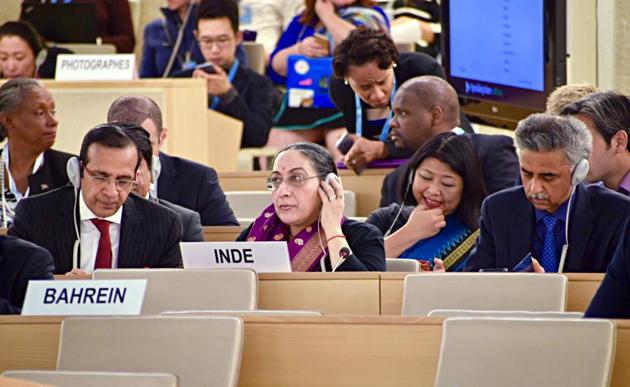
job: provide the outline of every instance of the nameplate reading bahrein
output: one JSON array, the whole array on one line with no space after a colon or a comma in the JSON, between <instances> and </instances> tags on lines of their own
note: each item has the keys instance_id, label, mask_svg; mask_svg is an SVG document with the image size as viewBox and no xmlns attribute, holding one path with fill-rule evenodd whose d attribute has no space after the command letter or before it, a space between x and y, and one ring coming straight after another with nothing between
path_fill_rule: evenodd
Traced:
<instances>
[{"instance_id":1,"label":"nameplate reading bahrein","mask_svg":"<svg viewBox=\"0 0 630 387\"><path fill-rule=\"evenodd\" d=\"M108 80L129 80L133 79L135 64L135 56L132 54L102 54L86 55L60 54L57 59L56 67L55 80L67 81Z\"/></svg>"},{"instance_id":2,"label":"nameplate reading bahrein","mask_svg":"<svg viewBox=\"0 0 630 387\"><path fill-rule=\"evenodd\" d=\"M180 245L185 269L219 269L248 268L260 273L277 272L291 272L291 266L286 242L182 242Z\"/></svg>"},{"instance_id":3,"label":"nameplate reading bahrein","mask_svg":"<svg viewBox=\"0 0 630 387\"><path fill-rule=\"evenodd\" d=\"M22 312L23 315L35 315L39 316L56 315L140 315L147 283L146 278L141 280L72 280L50 281L29 281Z\"/></svg>"}]
</instances>

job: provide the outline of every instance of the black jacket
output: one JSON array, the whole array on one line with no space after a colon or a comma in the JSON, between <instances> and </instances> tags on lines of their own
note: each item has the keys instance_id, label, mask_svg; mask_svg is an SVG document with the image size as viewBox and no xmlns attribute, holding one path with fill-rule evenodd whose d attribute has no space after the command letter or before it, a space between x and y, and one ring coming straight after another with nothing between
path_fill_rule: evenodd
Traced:
<instances>
[{"instance_id":1,"label":"black jacket","mask_svg":"<svg viewBox=\"0 0 630 387\"><path fill-rule=\"evenodd\" d=\"M350 219L346 219L342 226L342 231L345 236L353 254L348 257L338 268L337 271L386 271L386 265L384 247L384 242L382 234L372 225ZM245 241L252 225L251 224L238 236L237 241ZM327 271L331 270L330 262L329 258L326 258L326 265Z\"/></svg>"},{"instance_id":2,"label":"black jacket","mask_svg":"<svg viewBox=\"0 0 630 387\"><path fill-rule=\"evenodd\" d=\"M219 184L217 173L210 167L188 160L159 153L161 169L158 179L158 198L162 199L197 212L201 217L201 224L204 226L239 225L232 211Z\"/></svg>"},{"instance_id":3,"label":"black jacket","mask_svg":"<svg viewBox=\"0 0 630 387\"><path fill-rule=\"evenodd\" d=\"M29 196L41 193L61 187L69 183L66 167L68 160L75 155L51 149L44 150L44 162L41 168L34 174L28 176L28 183L30 190ZM2 154L2 149L0 149L0 158Z\"/></svg>"},{"instance_id":4,"label":"black jacket","mask_svg":"<svg viewBox=\"0 0 630 387\"><path fill-rule=\"evenodd\" d=\"M479 158L485 186L488 195L507 188L513 187L519 176L519 165L512 139L508 136L500 135L469 134L475 150ZM387 175L384 180L381 190L381 197L380 206L385 207L392 203L401 203L401 186L407 164L403 164Z\"/></svg>"},{"instance_id":5,"label":"black jacket","mask_svg":"<svg viewBox=\"0 0 630 387\"><path fill-rule=\"evenodd\" d=\"M49 252L44 249L29 242L10 236L0 236L0 314L5 314L20 313L17 308L21 308L23 303L29 279L30 280L52 280L54 269L53 260Z\"/></svg>"},{"instance_id":6,"label":"black jacket","mask_svg":"<svg viewBox=\"0 0 630 387\"><path fill-rule=\"evenodd\" d=\"M569 220L568 250L563 272L605 272L608 265L621 239L630 219L630 199L620 194L599 186L579 184L576 188L574 199L568 214ZM525 196L523 185L496 193L486 198L482 205L480 227L481 233L464 269L466 271L476 271L483 269L506 268L510 270L532 250L532 242L535 232L535 224L536 220L534 207Z\"/></svg>"},{"instance_id":7,"label":"black jacket","mask_svg":"<svg viewBox=\"0 0 630 387\"><path fill-rule=\"evenodd\" d=\"M394 70L397 86L399 87L406 81L414 77L425 75L433 75L445 79L444 71L438 62L430 56L420 53L401 53L397 65ZM332 99L336 106L343 114L347 130L352 133L355 133L356 120L355 101L354 93L350 86L345 84L343 79L333 78L330 87L330 94ZM391 140L387 139L385 143L389 153L389 158L405 158L410 157L413 152L403 149L397 148ZM369 132L365 114L363 114L363 126L364 130L363 137L374 140L377 139L380 133ZM462 111L460 126L467 132L473 132L472 126ZM368 106L365 102L361 101L362 110Z\"/></svg>"},{"instance_id":8,"label":"black jacket","mask_svg":"<svg viewBox=\"0 0 630 387\"><path fill-rule=\"evenodd\" d=\"M261 147L266 144L273 121L273 117L275 113L275 102L278 98L277 93L270 79L240 65L236 73L232 84L237 93L236 97L228 101L221 100L215 110L242 121L243 125L243 135L241 143L241 148L252 147ZM174 77L191 77L194 70L187 70L174 75ZM208 96L208 107L211 106L214 96Z\"/></svg>"},{"instance_id":9,"label":"black jacket","mask_svg":"<svg viewBox=\"0 0 630 387\"><path fill-rule=\"evenodd\" d=\"M167 268L182 267L182 260L179 244L182 233L180 219L177 214L165 207L140 197L131 193L123 205L118 256L118 268ZM75 198L74 187L70 185L49 192L21 200L16 207L14 222L9 229L9 234L34 243L45 248L52 254L55 265L55 274L65 274L72 269L73 246L77 238L75 228L78 211L75 207Z\"/></svg>"},{"instance_id":10,"label":"black jacket","mask_svg":"<svg viewBox=\"0 0 630 387\"><path fill-rule=\"evenodd\" d=\"M181 238L182 242L200 242L204 241L203 234L203 230L201 224L200 215L196 212L162 199L158 199L158 203L170 209L180 215L182 222L182 236Z\"/></svg>"}]
</instances>

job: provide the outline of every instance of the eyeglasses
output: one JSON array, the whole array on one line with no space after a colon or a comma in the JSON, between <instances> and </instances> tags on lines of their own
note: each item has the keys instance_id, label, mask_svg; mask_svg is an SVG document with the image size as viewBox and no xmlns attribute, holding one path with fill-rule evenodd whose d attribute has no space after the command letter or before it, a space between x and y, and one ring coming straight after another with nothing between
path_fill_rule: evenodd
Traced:
<instances>
[{"instance_id":1,"label":"eyeglasses","mask_svg":"<svg viewBox=\"0 0 630 387\"><path fill-rule=\"evenodd\" d=\"M296 187L300 187L304 185L307 180L315 178L322 178L318 175L313 176L309 176L297 174L293 175L289 175L286 180L282 177L278 175L272 176L266 180L266 188L271 191L275 191L279 188L283 181L291 186Z\"/></svg>"},{"instance_id":2,"label":"eyeglasses","mask_svg":"<svg viewBox=\"0 0 630 387\"><path fill-rule=\"evenodd\" d=\"M85 166L82 166L87 173L89 178L98 186L103 188L104 187L109 186L109 184L113 182L117 190L124 191L128 192L132 190L137 184L135 180L120 178L122 179L113 179L103 175L97 174L89 169Z\"/></svg>"},{"instance_id":3,"label":"eyeglasses","mask_svg":"<svg viewBox=\"0 0 630 387\"><path fill-rule=\"evenodd\" d=\"M220 38L214 39L206 37L202 37L197 40L200 46L204 46L210 48L215 44L219 47L217 48L223 49L227 47L232 42L232 38L231 38L227 36L221 36Z\"/></svg>"}]
</instances>

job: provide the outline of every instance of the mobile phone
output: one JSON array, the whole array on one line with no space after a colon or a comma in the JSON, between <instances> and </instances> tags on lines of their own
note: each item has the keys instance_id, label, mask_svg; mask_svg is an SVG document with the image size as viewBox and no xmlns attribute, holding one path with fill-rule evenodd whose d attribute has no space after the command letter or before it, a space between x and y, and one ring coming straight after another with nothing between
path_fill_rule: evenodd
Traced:
<instances>
[{"instance_id":1,"label":"mobile phone","mask_svg":"<svg viewBox=\"0 0 630 387\"><path fill-rule=\"evenodd\" d=\"M197 69L201 70L207 73L208 74L216 74L216 71L213 64L211 63L205 63L198 66L197 65Z\"/></svg>"},{"instance_id":2,"label":"mobile phone","mask_svg":"<svg viewBox=\"0 0 630 387\"><path fill-rule=\"evenodd\" d=\"M338 182L340 181L340 177L333 173L329 173L325 178L325 182L328 184L330 184L332 179L334 179Z\"/></svg>"},{"instance_id":3,"label":"mobile phone","mask_svg":"<svg viewBox=\"0 0 630 387\"><path fill-rule=\"evenodd\" d=\"M532 254L528 253L520 262L516 264L512 270L514 272L533 272Z\"/></svg>"},{"instance_id":4,"label":"mobile phone","mask_svg":"<svg viewBox=\"0 0 630 387\"><path fill-rule=\"evenodd\" d=\"M329 42L328 38L324 35L319 33L314 33L314 35L313 36L318 43L322 48L328 48L329 46Z\"/></svg>"},{"instance_id":5,"label":"mobile phone","mask_svg":"<svg viewBox=\"0 0 630 387\"><path fill-rule=\"evenodd\" d=\"M350 136L348 132L345 132L343 136L339 138L335 145L338 150L344 155L348 153L348 152L352 147L354 143L354 141Z\"/></svg>"}]
</instances>

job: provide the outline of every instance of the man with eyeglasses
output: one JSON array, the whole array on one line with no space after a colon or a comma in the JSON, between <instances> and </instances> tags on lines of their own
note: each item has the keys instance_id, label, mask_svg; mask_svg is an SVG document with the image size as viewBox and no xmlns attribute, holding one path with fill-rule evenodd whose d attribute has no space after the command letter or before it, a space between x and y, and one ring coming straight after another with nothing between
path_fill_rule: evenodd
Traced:
<instances>
[{"instance_id":1,"label":"man with eyeglasses","mask_svg":"<svg viewBox=\"0 0 630 387\"><path fill-rule=\"evenodd\" d=\"M181 221L176 213L162 206L130 193L136 184L136 175L140 161L140 154L135 144L119 126L104 124L91 129L83 139L79 159L69 163L68 171L71 184L21 201L16 210L14 221L8 233L27 240L47 249L53 257L56 274L88 274L99 268L156 268L181 267L182 261L179 245L182 232Z\"/></svg>"},{"instance_id":2,"label":"man with eyeglasses","mask_svg":"<svg viewBox=\"0 0 630 387\"><path fill-rule=\"evenodd\" d=\"M236 57L237 48L242 40L242 34L239 30L239 15L238 6L234 0L204 0L199 7L195 35L206 63L193 70L184 71L174 75L176 77L192 77L205 79L207 84L209 108L243 121L243 133L241 147L260 147L265 145L272 125L276 92L268 78L244 67Z\"/></svg>"}]
</instances>

